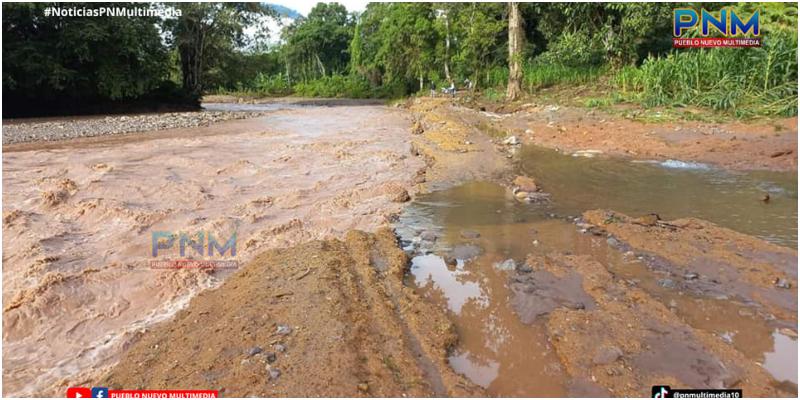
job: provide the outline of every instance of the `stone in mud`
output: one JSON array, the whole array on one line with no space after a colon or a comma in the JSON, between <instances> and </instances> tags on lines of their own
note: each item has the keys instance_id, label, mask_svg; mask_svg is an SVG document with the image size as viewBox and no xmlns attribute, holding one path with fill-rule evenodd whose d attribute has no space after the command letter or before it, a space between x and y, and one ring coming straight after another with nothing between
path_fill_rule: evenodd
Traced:
<instances>
[{"instance_id":1,"label":"stone in mud","mask_svg":"<svg viewBox=\"0 0 800 400\"><path fill-rule=\"evenodd\" d=\"M514 187L521 191L526 192L539 192L539 187L536 183L532 178L525 176L521 175L514 178Z\"/></svg>"},{"instance_id":2,"label":"stone in mud","mask_svg":"<svg viewBox=\"0 0 800 400\"><path fill-rule=\"evenodd\" d=\"M655 226L660 219L659 214L651 213L632 220L631 222L635 224L646 226Z\"/></svg>"},{"instance_id":3,"label":"stone in mud","mask_svg":"<svg viewBox=\"0 0 800 400\"><path fill-rule=\"evenodd\" d=\"M256 346L249 349L248 354L249 356L253 356L258 354L262 352L263 350L261 347L257 346Z\"/></svg>"},{"instance_id":4,"label":"stone in mud","mask_svg":"<svg viewBox=\"0 0 800 400\"><path fill-rule=\"evenodd\" d=\"M537 270L524 274L514 273L509 279L512 293L511 304L513 309L523 323L528 324L533 323L538 317L548 314L557 308L578 309L595 309L595 302L583 289L581 276L575 273L567 273L562 276L557 276L548 271Z\"/></svg>"},{"instance_id":5,"label":"stone in mud","mask_svg":"<svg viewBox=\"0 0 800 400\"><path fill-rule=\"evenodd\" d=\"M472 230L463 230L460 232L460 236L465 239L476 239L480 237L480 233L476 231Z\"/></svg>"},{"instance_id":6,"label":"stone in mud","mask_svg":"<svg viewBox=\"0 0 800 400\"><path fill-rule=\"evenodd\" d=\"M455 257L448 255L447 255L442 258L447 266L456 266L457 264L457 260Z\"/></svg>"},{"instance_id":7,"label":"stone in mud","mask_svg":"<svg viewBox=\"0 0 800 400\"><path fill-rule=\"evenodd\" d=\"M781 278L776 278L774 282L776 288L785 289L790 289L792 284L785 279Z\"/></svg>"},{"instance_id":8,"label":"stone in mud","mask_svg":"<svg viewBox=\"0 0 800 400\"><path fill-rule=\"evenodd\" d=\"M396 188L391 191L390 196L392 202L401 203L406 202L410 200L410 196L406 189L402 188Z\"/></svg>"},{"instance_id":9,"label":"stone in mud","mask_svg":"<svg viewBox=\"0 0 800 400\"><path fill-rule=\"evenodd\" d=\"M267 362L272 363L276 361L277 360L277 356L275 352L267 352L265 355Z\"/></svg>"},{"instance_id":10,"label":"stone in mud","mask_svg":"<svg viewBox=\"0 0 800 400\"><path fill-rule=\"evenodd\" d=\"M287 325L278 325L276 329L276 333L280 335L288 335L292 332L292 328Z\"/></svg>"},{"instance_id":11,"label":"stone in mud","mask_svg":"<svg viewBox=\"0 0 800 400\"><path fill-rule=\"evenodd\" d=\"M519 145L520 143L519 139L515 136L510 136L502 142L503 144L512 146Z\"/></svg>"},{"instance_id":12,"label":"stone in mud","mask_svg":"<svg viewBox=\"0 0 800 400\"><path fill-rule=\"evenodd\" d=\"M421 121L417 120L418 121L415 121L411 129L411 133L414 135L419 135L423 133L424 133L424 127Z\"/></svg>"},{"instance_id":13,"label":"stone in mud","mask_svg":"<svg viewBox=\"0 0 800 400\"><path fill-rule=\"evenodd\" d=\"M423 240L430 241L434 241L437 239L437 235L434 232L430 231L424 231L420 234L420 238Z\"/></svg>"},{"instance_id":14,"label":"stone in mud","mask_svg":"<svg viewBox=\"0 0 800 400\"><path fill-rule=\"evenodd\" d=\"M683 276L685 280L693 280L698 279L699 275L696 273L691 272L691 273L684 274L684 276Z\"/></svg>"},{"instance_id":15,"label":"stone in mud","mask_svg":"<svg viewBox=\"0 0 800 400\"><path fill-rule=\"evenodd\" d=\"M280 343L278 343L273 346L274 351L281 352L281 353L286 352L287 348L284 344Z\"/></svg>"},{"instance_id":16,"label":"stone in mud","mask_svg":"<svg viewBox=\"0 0 800 400\"><path fill-rule=\"evenodd\" d=\"M516 262L512 259L508 259L502 262L494 263L494 268L498 270L505 271L511 271L516 269Z\"/></svg>"},{"instance_id":17,"label":"stone in mud","mask_svg":"<svg viewBox=\"0 0 800 400\"><path fill-rule=\"evenodd\" d=\"M665 279L659 279L657 282L658 285L665 288L674 288L675 286L675 282L671 279L663 278Z\"/></svg>"},{"instance_id":18,"label":"stone in mud","mask_svg":"<svg viewBox=\"0 0 800 400\"><path fill-rule=\"evenodd\" d=\"M513 184L515 188L515 192L519 191L528 192L536 192L540 190L534 179L529 177L520 175L513 180Z\"/></svg>"},{"instance_id":19,"label":"stone in mud","mask_svg":"<svg viewBox=\"0 0 800 400\"><path fill-rule=\"evenodd\" d=\"M619 359L623 354L622 350L615 346L603 346L597 350L592 360L594 364L601 365L611 364Z\"/></svg>"},{"instance_id":20,"label":"stone in mud","mask_svg":"<svg viewBox=\"0 0 800 400\"><path fill-rule=\"evenodd\" d=\"M482 250L480 247L472 244L459 244L454 246L449 255L453 258L461 260L469 260L476 257L481 254Z\"/></svg>"},{"instance_id":21,"label":"stone in mud","mask_svg":"<svg viewBox=\"0 0 800 400\"><path fill-rule=\"evenodd\" d=\"M266 367L268 375L268 379L272 381L277 379L281 376L281 372L280 369L267 365L269 366Z\"/></svg>"},{"instance_id":22,"label":"stone in mud","mask_svg":"<svg viewBox=\"0 0 800 400\"><path fill-rule=\"evenodd\" d=\"M517 272L522 273L524 274L533 272L533 268L526 263L522 264L517 267Z\"/></svg>"}]
</instances>

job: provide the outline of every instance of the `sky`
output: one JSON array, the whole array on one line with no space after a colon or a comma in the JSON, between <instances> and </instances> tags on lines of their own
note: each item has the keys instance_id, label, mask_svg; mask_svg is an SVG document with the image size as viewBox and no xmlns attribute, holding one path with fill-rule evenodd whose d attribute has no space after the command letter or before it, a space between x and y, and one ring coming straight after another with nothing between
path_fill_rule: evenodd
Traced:
<instances>
[{"instance_id":1,"label":"sky","mask_svg":"<svg viewBox=\"0 0 800 400\"><path fill-rule=\"evenodd\" d=\"M267 2L281 5L295 10L301 13L302 15L307 16L310 11L319 1L315 0L271 0ZM348 11L363 11L369 2L366 0L338 0L337 2L344 5Z\"/></svg>"}]
</instances>

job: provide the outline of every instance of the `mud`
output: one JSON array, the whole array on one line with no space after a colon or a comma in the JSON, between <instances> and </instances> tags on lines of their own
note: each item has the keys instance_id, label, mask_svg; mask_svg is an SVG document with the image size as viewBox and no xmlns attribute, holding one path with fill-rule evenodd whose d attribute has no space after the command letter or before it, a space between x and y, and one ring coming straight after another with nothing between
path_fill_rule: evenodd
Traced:
<instances>
[{"instance_id":1,"label":"mud","mask_svg":"<svg viewBox=\"0 0 800 400\"><path fill-rule=\"evenodd\" d=\"M524 143L531 143L571 153L589 150L604 154L636 159L675 160L694 161L712 164L730 169L743 170L761 169L768 170L797 170L797 117L751 123L735 122L716 124L692 121L674 122L647 122L637 121L594 110L564 106L557 106L531 103L520 106L510 113L484 113L491 127L508 135L516 135Z\"/></svg>"},{"instance_id":2,"label":"mud","mask_svg":"<svg viewBox=\"0 0 800 400\"><path fill-rule=\"evenodd\" d=\"M152 259L233 260L241 265L264 250L329 237L340 237L352 229L374 230L390 221L414 191L413 174L425 164L408 153L410 120L400 111L381 107L308 108L277 111L266 117L222 123L208 127L161 131L153 134L104 137L22 145L4 149L3 166L3 365L5 396L62 395L65 387L90 382L114 363L136 333L170 317L200 291L217 286L232 270L180 269L151 269ZM151 254L151 235L153 231L182 232L191 235L205 231L223 241L237 233L236 257L202 257L189 247L187 257L179 257L176 245L154 259Z\"/></svg>"},{"instance_id":3,"label":"mud","mask_svg":"<svg viewBox=\"0 0 800 400\"><path fill-rule=\"evenodd\" d=\"M509 172L509 164L505 157L495 151L492 140L478 128L478 116L468 113L459 112L448 99L431 99L419 98L410 101L408 108L417 123L412 144L412 153L420 155L425 159L428 167L424 172L424 178L420 180L422 191L440 190L461 183L474 180L484 180L503 179Z\"/></svg>"},{"instance_id":4,"label":"mud","mask_svg":"<svg viewBox=\"0 0 800 400\"><path fill-rule=\"evenodd\" d=\"M317 241L282 250L274 250L261 254L217 289L201 293L169 323L159 325L140 339L103 381L113 388L145 388L152 389L186 387L214 389L230 397L306 397L327 396L340 397L471 396L481 394L468 381L452 372L446 363L446 350L457 340L452 325L444 315L404 286L402 280L408 265L406 256L397 246L393 232L385 228L374 235L352 230L341 240ZM281 335L280 326L291 327L291 333ZM281 375L271 378L268 371L278 369ZM251 349L264 348L264 353L253 355ZM273 350L278 343L286 348L283 352Z\"/></svg>"}]
</instances>

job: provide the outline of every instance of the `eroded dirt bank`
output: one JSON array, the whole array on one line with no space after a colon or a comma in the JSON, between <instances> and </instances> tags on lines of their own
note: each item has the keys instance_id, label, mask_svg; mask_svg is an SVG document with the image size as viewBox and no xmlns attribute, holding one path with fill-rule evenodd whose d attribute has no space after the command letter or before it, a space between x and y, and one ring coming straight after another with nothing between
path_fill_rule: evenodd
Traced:
<instances>
[{"instance_id":1,"label":"eroded dirt bank","mask_svg":"<svg viewBox=\"0 0 800 400\"><path fill-rule=\"evenodd\" d=\"M65 387L91 382L114 362L136 332L174 315L197 291L216 286L230 271L151 269L151 233L157 231L212 234L223 242L237 233L237 255L221 257L243 263L267 249L288 246L316 239L339 237L351 229L376 230L398 212L413 190L413 177L425 163L409 154L410 122L403 112L381 106L312 108L278 111L266 117L227 122L207 127L163 131L156 134L106 137L25 145L3 155L3 304L3 328L4 394L8 396L63 395ZM199 256L190 248L186 257L179 257L177 242L156 259L192 258L206 260L220 257Z\"/></svg>"},{"instance_id":2,"label":"eroded dirt bank","mask_svg":"<svg viewBox=\"0 0 800 400\"><path fill-rule=\"evenodd\" d=\"M446 351L456 340L452 325L441 312L415 294L402 283L408 264L407 256L397 247L394 232L383 228L374 235L352 230L343 240L316 241L287 249L269 251L258 256L219 288L199 294L187 309L179 312L173 321L160 325L142 337L103 381L111 387L152 389L184 387L218 389L225 396L335 397L466 396L478 393L466 379L455 374L446 364Z\"/></svg>"},{"instance_id":3,"label":"eroded dirt bank","mask_svg":"<svg viewBox=\"0 0 800 400\"><path fill-rule=\"evenodd\" d=\"M515 108L511 113L483 113L492 128L510 135L516 135L523 143L531 143L571 153L589 150L595 150L605 154L635 159L664 160L669 159L707 163L731 169L745 170L758 169L787 171L797 169L797 118L785 118L764 122L746 123L736 122L716 124L690 121L661 123L637 121L589 109L539 104L526 104Z\"/></svg>"}]
</instances>

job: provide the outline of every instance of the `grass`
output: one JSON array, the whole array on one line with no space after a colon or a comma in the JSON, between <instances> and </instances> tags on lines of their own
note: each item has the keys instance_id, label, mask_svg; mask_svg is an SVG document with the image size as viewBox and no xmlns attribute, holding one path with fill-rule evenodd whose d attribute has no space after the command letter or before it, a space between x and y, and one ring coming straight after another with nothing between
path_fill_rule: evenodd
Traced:
<instances>
[{"instance_id":1,"label":"grass","mask_svg":"<svg viewBox=\"0 0 800 400\"><path fill-rule=\"evenodd\" d=\"M667 106L698 106L731 113L740 118L759 116L797 116L797 40L794 36L772 35L764 38L764 47L743 49L729 48L707 49L692 49L671 53L665 57L648 59L639 67L626 67L616 72L613 80L616 88L626 100L641 103L644 107Z\"/></svg>"}]
</instances>

